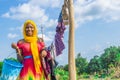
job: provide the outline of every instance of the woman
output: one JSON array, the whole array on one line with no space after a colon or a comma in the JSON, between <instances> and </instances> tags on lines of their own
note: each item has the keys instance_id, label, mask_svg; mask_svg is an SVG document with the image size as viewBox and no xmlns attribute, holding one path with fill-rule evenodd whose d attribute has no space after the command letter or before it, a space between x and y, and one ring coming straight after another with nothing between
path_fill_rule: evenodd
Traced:
<instances>
[{"instance_id":1,"label":"woman","mask_svg":"<svg viewBox=\"0 0 120 80\"><path fill-rule=\"evenodd\" d=\"M44 78L46 78L44 74L43 67L43 65L41 64L43 60L42 60L47 54L45 50L44 51L44 47L45 47L43 42L39 41L37 34L37 28L35 23L31 20L28 20L24 23L23 32L24 39L22 39L17 42L17 44L13 43L12 44L12 48L16 49L17 53L17 57L18 59L24 66L21 71L20 73L19 80L47 80Z\"/></svg>"}]
</instances>

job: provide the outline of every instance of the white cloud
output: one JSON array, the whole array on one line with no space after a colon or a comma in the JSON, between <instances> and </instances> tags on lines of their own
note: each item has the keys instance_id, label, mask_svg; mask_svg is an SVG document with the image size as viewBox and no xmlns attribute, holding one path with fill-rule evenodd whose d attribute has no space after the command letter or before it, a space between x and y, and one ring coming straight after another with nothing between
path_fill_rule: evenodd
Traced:
<instances>
[{"instance_id":1,"label":"white cloud","mask_svg":"<svg viewBox=\"0 0 120 80\"><path fill-rule=\"evenodd\" d=\"M52 27L57 25L57 20L50 19L48 24L47 27Z\"/></svg>"},{"instance_id":2,"label":"white cloud","mask_svg":"<svg viewBox=\"0 0 120 80\"><path fill-rule=\"evenodd\" d=\"M49 42L53 40L50 38L50 37L43 34L44 35L41 34L37 34L39 35L37 36L42 38L42 36L45 42Z\"/></svg>"},{"instance_id":3,"label":"white cloud","mask_svg":"<svg viewBox=\"0 0 120 80\"><path fill-rule=\"evenodd\" d=\"M21 32L22 27L23 26L19 27L10 27L9 30L12 31L20 30Z\"/></svg>"},{"instance_id":4,"label":"white cloud","mask_svg":"<svg viewBox=\"0 0 120 80\"><path fill-rule=\"evenodd\" d=\"M45 0L41 1L37 0L32 0L27 3L24 3L19 5L16 7L12 7L9 9L10 10L1 16L14 19L22 20L20 19L26 19L24 20L29 19L33 19L37 21L40 19L41 21L42 19L42 23L43 22L48 20L48 16L46 15L45 10L48 10L45 8L55 8L60 6L62 2L63 1L57 0Z\"/></svg>"},{"instance_id":5,"label":"white cloud","mask_svg":"<svg viewBox=\"0 0 120 80\"><path fill-rule=\"evenodd\" d=\"M57 20L51 19L49 20L42 22L44 21L40 20L36 21L36 25L37 23L39 27L41 27L42 25L43 29L48 28L55 28L57 25ZM38 29L40 30L40 28Z\"/></svg>"},{"instance_id":6,"label":"white cloud","mask_svg":"<svg viewBox=\"0 0 120 80\"><path fill-rule=\"evenodd\" d=\"M48 18L45 14L45 10L41 8L38 6L33 5L24 3L25 4L19 5L20 6L10 8L10 11L2 15L3 17L15 19L21 20L22 18L23 20L30 19L37 20L41 19L43 22L48 20Z\"/></svg>"},{"instance_id":7,"label":"white cloud","mask_svg":"<svg viewBox=\"0 0 120 80\"><path fill-rule=\"evenodd\" d=\"M8 36L8 38L12 39L18 37L18 35L17 34L9 33Z\"/></svg>"},{"instance_id":8,"label":"white cloud","mask_svg":"<svg viewBox=\"0 0 120 80\"><path fill-rule=\"evenodd\" d=\"M74 6L75 12L75 16L76 26L80 25L80 24L85 22L87 21L91 21L97 19L101 19L107 22L115 21L116 20L120 20L120 14L119 16L120 12L120 1L116 0L76 0L76 2L74 4L75 8Z\"/></svg>"},{"instance_id":9,"label":"white cloud","mask_svg":"<svg viewBox=\"0 0 120 80\"><path fill-rule=\"evenodd\" d=\"M53 8L61 6L61 3L65 0L31 0L30 3L30 4L35 5L39 5L41 7L52 7Z\"/></svg>"},{"instance_id":10,"label":"white cloud","mask_svg":"<svg viewBox=\"0 0 120 80\"><path fill-rule=\"evenodd\" d=\"M58 8L61 4L62 1L58 0L45 0L41 1L37 0L32 0L27 3L24 3L19 5L16 7L11 7L8 12L4 13L2 16L2 17L9 18L17 20L24 20L31 19L35 21L37 25L42 25L44 26L45 24L45 27L52 27L56 26L57 22L57 20L51 19L49 17L49 13L46 13L48 8L51 9L51 8L53 9L57 7Z\"/></svg>"},{"instance_id":11,"label":"white cloud","mask_svg":"<svg viewBox=\"0 0 120 80\"><path fill-rule=\"evenodd\" d=\"M91 21L96 19L100 19L105 21L108 22L119 20L120 20L120 15L119 17L120 11L120 0L75 0L74 2L75 18L75 25L76 27L81 26L79 25L88 21ZM29 19L36 20L34 21L38 23L36 24L41 24L45 25L47 24L46 28L47 27L50 27L55 26L56 22L57 21L49 17L50 16L48 15L53 16L49 14L53 13L52 12L48 13L46 13L49 8L50 11L54 11L57 8L61 8L64 1L65 0L41 0L43 1L37 0L30 0L29 2L21 4L16 7L11 7L9 11L2 15L3 17L15 19L22 20L22 19L24 20Z\"/></svg>"}]
</instances>

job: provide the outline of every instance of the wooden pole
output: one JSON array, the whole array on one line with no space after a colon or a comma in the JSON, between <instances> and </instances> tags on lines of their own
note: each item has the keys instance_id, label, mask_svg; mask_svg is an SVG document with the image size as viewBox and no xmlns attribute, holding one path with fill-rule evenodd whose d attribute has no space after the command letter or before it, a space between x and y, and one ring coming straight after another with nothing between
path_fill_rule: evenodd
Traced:
<instances>
[{"instance_id":1,"label":"wooden pole","mask_svg":"<svg viewBox=\"0 0 120 80\"><path fill-rule=\"evenodd\" d=\"M69 30L69 40L68 49L69 49L68 53L68 57L69 69L69 80L76 80L76 71L75 61L75 57L74 53L75 55L74 44L74 38L75 40L74 35L74 13L73 6L74 8L73 4L73 0L68 0L68 4L69 18L69 27L70 25Z\"/></svg>"}]
</instances>

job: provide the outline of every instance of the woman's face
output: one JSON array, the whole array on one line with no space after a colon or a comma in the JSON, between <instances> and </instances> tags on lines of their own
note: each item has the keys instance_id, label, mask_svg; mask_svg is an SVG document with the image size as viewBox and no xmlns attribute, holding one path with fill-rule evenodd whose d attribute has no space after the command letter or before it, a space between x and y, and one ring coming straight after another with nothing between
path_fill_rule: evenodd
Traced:
<instances>
[{"instance_id":1,"label":"woman's face","mask_svg":"<svg viewBox=\"0 0 120 80\"><path fill-rule=\"evenodd\" d=\"M34 28L35 27L31 24L29 22L26 26L26 30L25 28L26 34L28 36L33 36Z\"/></svg>"}]
</instances>

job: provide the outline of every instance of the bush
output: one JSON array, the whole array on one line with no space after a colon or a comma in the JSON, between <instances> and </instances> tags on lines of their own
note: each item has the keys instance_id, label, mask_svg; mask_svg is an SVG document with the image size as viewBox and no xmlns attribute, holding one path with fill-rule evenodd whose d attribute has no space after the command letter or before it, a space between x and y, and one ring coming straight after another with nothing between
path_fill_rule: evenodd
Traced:
<instances>
[{"instance_id":1,"label":"bush","mask_svg":"<svg viewBox=\"0 0 120 80\"><path fill-rule=\"evenodd\" d=\"M0 62L0 76L2 71L3 62Z\"/></svg>"},{"instance_id":2,"label":"bush","mask_svg":"<svg viewBox=\"0 0 120 80\"><path fill-rule=\"evenodd\" d=\"M68 72L62 69L56 68L55 71L56 76L60 78L57 80L68 80Z\"/></svg>"}]
</instances>

